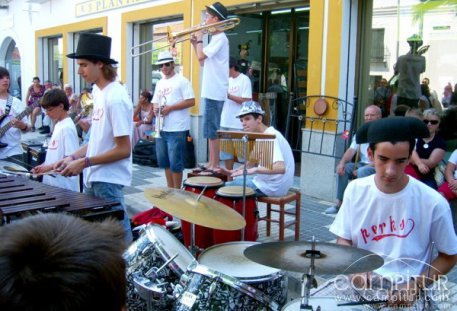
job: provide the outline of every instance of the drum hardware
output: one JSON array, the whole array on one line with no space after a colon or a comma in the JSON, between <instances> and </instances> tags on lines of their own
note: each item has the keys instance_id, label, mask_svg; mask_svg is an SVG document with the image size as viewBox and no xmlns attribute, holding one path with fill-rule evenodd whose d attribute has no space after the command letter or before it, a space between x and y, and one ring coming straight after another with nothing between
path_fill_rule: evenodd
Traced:
<instances>
[{"instance_id":1,"label":"drum hardware","mask_svg":"<svg viewBox=\"0 0 457 311\"><path fill-rule=\"evenodd\" d=\"M195 259L190 253L168 230L157 224L148 224L144 228L138 229L143 231L141 236L130 245L124 255L127 265L127 307L129 311L158 310L169 310L175 301L174 292L183 287L179 283L181 278Z\"/></svg>"},{"instance_id":2,"label":"drum hardware","mask_svg":"<svg viewBox=\"0 0 457 311\"><path fill-rule=\"evenodd\" d=\"M259 264L245 257L243 252L247 247L261 243L255 242L238 241L236 242L231 242L214 245L204 250L200 255L198 261L199 263L217 271L236 278L242 282L264 293L272 301L281 308L287 301L288 287L288 277L286 273L278 269Z\"/></svg>"},{"instance_id":3,"label":"drum hardware","mask_svg":"<svg viewBox=\"0 0 457 311\"><path fill-rule=\"evenodd\" d=\"M301 295L299 306L299 310L314 310L312 305L310 305L310 290L317 287L317 282L314 276L316 273L323 274L352 274L375 270L384 264L384 260L380 256L368 251L350 246L346 246L337 244L317 242L313 237L311 241L307 242L298 241L290 242L273 242L256 245L249 247L244 251L244 255L248 258L258 263L282 269L300 272L307 271L302 280ZM320 311L320 304L315 308ZM271 256L271 254L276 254L276 256Z\"/></svg>"},{"instance_id":4,"label":"drum hardware","mask_svg":"<svg viewBox=\"0 0 457 311\"><path fill-rule=\"evenodd\" d=\"M201 195L199 201L197 195L190 192L164 187L157 187L151 188L145 190L145 195L148 200L156 206L166 212L181 219L191 222L195 224L211 228L226 230L239 230L247 224L240 214L221 203Z\"/></svg>"},{"instance_id":5,"label":"drum hardware","mask_svg":"<svg viewBox=\"0 0 457 311\"><path fill-rule=\"evenodd\" d=\"M145 195L148 200L156 206L166 212L174 216L191 223L191 227L197 225L216 229L231 230L238 230L242 228L246 225L246 221L241 215L224 204L216 201L205 196L197 195L187 191L163 187L151 188L145 190ZM197 250L195 246L194 234L191 234L191 253L195 256Z\"/></svg>"}]
</instances>

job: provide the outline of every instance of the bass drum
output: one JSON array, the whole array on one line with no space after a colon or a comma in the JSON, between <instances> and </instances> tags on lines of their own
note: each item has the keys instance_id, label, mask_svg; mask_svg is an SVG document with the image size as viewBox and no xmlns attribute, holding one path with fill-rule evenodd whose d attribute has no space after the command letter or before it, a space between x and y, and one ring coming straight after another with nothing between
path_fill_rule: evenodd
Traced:
<instances>
[{"instance_id":1,"label":"bass drum","mask_svg":"<svg viewBox=\"0 0 457 311\"><path fill-rule=\"evenodd\" d=\"M250 260L244 256L244 250L249 247L261 243L255 242L231 242L213 246L203 251L198 258L199 263L218 271L236 278L245 283L261 291L281 307L286 303L288 290L288 280L287 275L280 270L260 264Z\"/></svg>"},{"instance_id":2,"label":"bass drum","mask_svg":"<svg viewBox=\"0 0 457 311\"><path fill-rule=\"evenodd\" d=\"M269 297L260 291L246 284L235 278L212 269L200 264L193 263L187 273L181 280L185 287L183 292L177 294L178 298L173 309L179 311L202 310L216 310L220 311L225 310L242 311L267 310L271 309L276 310L280 309L275 302L270 301Z\"/></svg>"},{"instance_id":3,"label":"bass drum","mask_svg":"<svg viewBox=\"0 0 457 311\"><path fill-rule=\"evenodd\" d=\"M309 303L313 308L313 310L330 311L336 311L334 310L343 311L347 311L368 310L375 310L373 309L366 309L360 306L338 306L338 303L344 303L344 301L339 301L334 297L309 297ZM282 310L285 311L300 311L301 299L302 298L298 298L286 304Z\"/></svg>"},{"instance_id":4,"label":"bass drum","mask_svg":"<svg viewBox=\"0 0 457 311\"><path fill-rule=\"evenodd\" d=\"M157 224L148 224L142 235L134 242L130 246L124 254L127 266L127 307L128 311L159 310L170 309L174 302L173 292L181 277L187 270L188 266L196 260L191 254L168 230Z\"/></svg>"}]
</instances>

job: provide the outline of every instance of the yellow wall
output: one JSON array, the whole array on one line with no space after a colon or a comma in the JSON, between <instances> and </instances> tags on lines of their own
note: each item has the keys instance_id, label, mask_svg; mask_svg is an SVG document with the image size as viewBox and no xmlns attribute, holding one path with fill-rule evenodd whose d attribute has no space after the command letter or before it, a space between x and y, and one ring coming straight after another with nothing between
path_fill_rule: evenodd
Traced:
<instances>
[{"instance_id":1,"label":"yellow wall","mask_svg":"<svg viewBox=\"0 0 457 311\"><path fill-rule=\"evenodd\" d=\"M63 62L63 81L66 82L68 81L68 59L64 56L70 53L67 51L68 33L79 32L84 30L97 29L102 29L102 33L106 35L107 31L108 23L107 17L102 17L100 18L92 19L81 22L63 25L55 27L35 31L35 59L36 67L35 72L38 72L39 61L38 60L38 53L37 46L39 38L57 36L62 36L63 40L63 53L64 57Z\"/></svg>"},{"instance_id":2,"label":"yellow wall","mask_svg":"<svg viewBox=\"0 0 457 311\"><path fill-rule=\"evenodd\" d=\"M340 63L341 39L342 14L343 10L342 5L342 1L333 1L329 0L328 15L326 59L326 67L324 89L321 91L322 68L323 64L322 55L324 40L324 0L310 0L310 24L309 39L308 66L308 80L307 85L308 95L323 95L337 97L339 93ZM330 119L337 119L338 111L333 109L329 109L323 117ZM307 108L306 115L317 117L313 110L313 102L311 102ZM315 121L312 128L317 126ZM331 130L327 124L326 129ZM311 126L306 123L306 127Z\"/></svg>"}]
</instances>

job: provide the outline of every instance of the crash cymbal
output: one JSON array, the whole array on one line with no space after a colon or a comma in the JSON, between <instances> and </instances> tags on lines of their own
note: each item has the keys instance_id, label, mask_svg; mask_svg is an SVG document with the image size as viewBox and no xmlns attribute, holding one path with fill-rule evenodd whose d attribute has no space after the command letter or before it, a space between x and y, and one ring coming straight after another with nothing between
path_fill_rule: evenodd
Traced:
<instances>
[{"instance_id":1,"label":"crash cymbal","mask_svg":"<svg viewBox=\"0 0 457 311\"><path fill-rule=\"evenodd\" d=\"M242 215L237 212L226 205L202 195L198 201L198 195L187 191L163 187L151 188L145 190L145 195L147 199L160 209L183 220L199 225L211 228L225 230L238 230L245 227L246 222Z\"/></svg>"},{"instance_id":2,"label":"crash cymbal","mask_svg":"<svg viewBox=\"0 0 457 311\"><path fill-rule=\"evenodd\" d=\"M382 266L384 261L381 257L371 252L358 248L331 243L315 242L315 251L318 251L314 261L315 270L315 274L349 274L365 272L374 270ZM264 265L284 270L306 273L308 273L311 261L310 257L310 253L312 249L312 243L303 241L293 241L291 242L273 242L260 244L249 247L244 251L244 255L251 260Z\"/></svg>"}]
</instances>

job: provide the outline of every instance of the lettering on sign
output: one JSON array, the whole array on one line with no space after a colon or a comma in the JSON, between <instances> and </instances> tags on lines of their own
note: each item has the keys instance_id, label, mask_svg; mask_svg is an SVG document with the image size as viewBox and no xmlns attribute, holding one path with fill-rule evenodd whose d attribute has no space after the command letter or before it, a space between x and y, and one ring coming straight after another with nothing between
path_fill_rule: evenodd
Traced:
<instances>
[{"instance_id":1,"label":"lettering on sign","mask_svg":"<svg viewBox=\"0 0 457 311\"><path fill-rule=\"evenodd\" d=\"M76 17L79 17L92 14L128 6L149 1L151 0L89 0L91 1L86 1L79 3L75 5L75 13Z\"/></svg>"}]
</instances>

